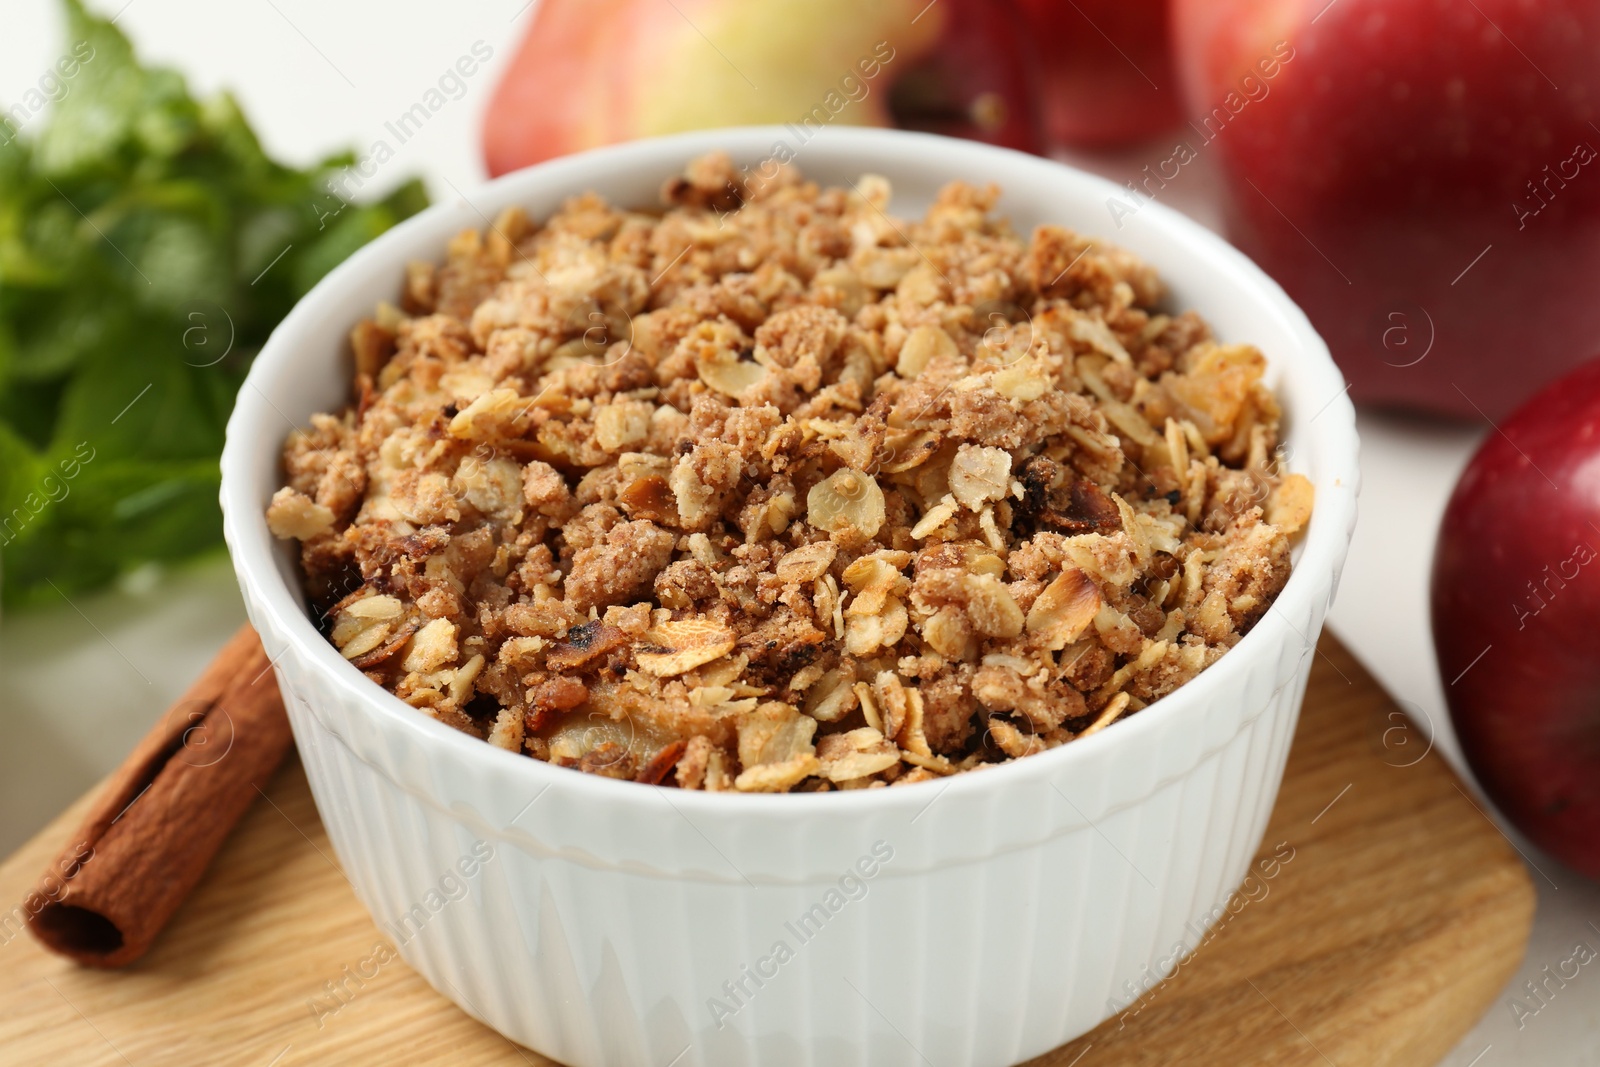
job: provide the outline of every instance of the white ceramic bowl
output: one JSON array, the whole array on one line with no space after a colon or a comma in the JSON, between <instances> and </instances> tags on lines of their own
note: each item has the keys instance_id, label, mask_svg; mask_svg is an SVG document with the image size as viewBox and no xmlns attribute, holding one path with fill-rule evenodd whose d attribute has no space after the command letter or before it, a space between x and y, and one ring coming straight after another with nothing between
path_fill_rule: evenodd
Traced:
<instances>
[{"instance_id":1,"label":"white ceramic bowl","mask_svg":"<svg viewBox=\"0 0 1600 1067\"><path fill-rule=\"evenodd\" d=\"M1021 232L1047 221L1112 239L1151 261L1171 287L1173 308L1196 308L1224 339L1253 342L1265 352L1284 408L1292 465L1315 482L1316 508L1291 578L1275 606L1233 651L1187 686L1102 733L1024 761L915 787L820 795L723 795L648 787L581 774L503 751L428 719L367 680L321 637L307 617L292 547L271 539L262 514L282 476L278 454L286 432L349 398L348 329L380 300L395 299L407 260L440 258L449 236L515 204L542 218L568 196L592 188L622 205L654 205L660 183L692 157L717 147L753 164L796 135L778 127L711 131L616 146L540 165L433 208L373 242L317 285L273 334L238 397L222 462L226 535L252 620L273 660L317 805L350 882L403 957L449 999L509 1037L569 1065L1007 1064L1044 1052L1092 1028L1191 946L1245 875L1275 799L1312 656L1354 525L1357 472L1353 410L1324 344L1279 287L1224 241L1176 212L1150 202L1116 226L1107 204L1119 187L1050 161L963 141L881 130L827 129L799 148L796 162L811 179L838 185L871 171L891 179L896 213L917 216L948 179L1003 185L1001 208Z\"/></svg>"}]
</instances>

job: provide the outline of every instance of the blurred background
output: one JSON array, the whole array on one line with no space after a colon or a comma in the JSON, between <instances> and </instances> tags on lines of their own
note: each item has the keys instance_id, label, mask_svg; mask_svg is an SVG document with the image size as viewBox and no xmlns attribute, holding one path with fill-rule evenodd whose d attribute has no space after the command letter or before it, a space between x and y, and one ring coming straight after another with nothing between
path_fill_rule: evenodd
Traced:
<instances>
[{"instance_id":1,"label":"blurred background","mask_svg":"<svg viewBox=\"0 0 1600 1067\"><path fill-rule=\"evenodd\" d=\"M753 122L874 122L974 137L1060 158L1113 179L1102 236L1152 200L1187 213L1241 245L1309 311L1353 384L1363 442L1362 517L1330 625L1465 775L1429 630L1429 570L1446 501L1475 448L1531 393L1595 352L1600 335L1600 179L1592 102L1600 99L1600 4L1511 0L1015 0L458 0L447 8L414 0L245 0L221 6L190 0L10 0L0 43L0 503L0 663L6 743L0 746L0 854L11 851L114 766L245 618L215 520L215 458L227 409L251 353L295 299L349 251L428 202L461 198L492 175L597 144L672 130ZM1600 977L1582 976L1527 1027L1497 1005L1446 1063L1600 1064ZM1506 826L1540 872L1538 926L1514 988L1581 942L1600 947L1600 890Z\"/></svg>"}]
</instances>

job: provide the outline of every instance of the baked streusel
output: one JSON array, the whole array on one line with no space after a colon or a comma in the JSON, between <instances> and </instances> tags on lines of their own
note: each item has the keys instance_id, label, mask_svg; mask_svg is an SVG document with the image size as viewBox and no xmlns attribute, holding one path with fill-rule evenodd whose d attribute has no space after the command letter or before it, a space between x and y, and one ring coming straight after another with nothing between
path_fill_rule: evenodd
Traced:
<instances>
[{"instance_id":1,"label":"baked streusel","mask_svg":"<svg viewBox=\"0 0 1600 1067\"><path fill-rule=\"evenodd\" d=\"M992 214L999 190L951 183L919 223L890 217L888 182L868 175L849 188L821 189L788 166L759 187L715 154L665 184L663 212L626 211L584 194L537 227L519 210L451 242L443 265L411 264L400 301L354 329L355 405L288 438L287 480L266 515L276 536L300 539L308 594L328 637L354 665L419 711L504 748L601 775L706 790L817 791L910 783L1034 754L1095 732L1180 686L1223 655L1266 611L1290 574L1290 542L1311 515L1310 482L1279 469L1279 412L1256 348L1216 343L1195 313L1163 314L1156 273L1127 252L1049 225L1023 240Z\"/></svg>"}]
</instances>

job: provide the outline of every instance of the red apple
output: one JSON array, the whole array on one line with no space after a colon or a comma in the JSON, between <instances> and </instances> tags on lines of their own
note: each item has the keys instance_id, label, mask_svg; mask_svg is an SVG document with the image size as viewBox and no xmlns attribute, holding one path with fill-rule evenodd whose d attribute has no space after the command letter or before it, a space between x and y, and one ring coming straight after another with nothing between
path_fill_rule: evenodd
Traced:
<instances>
[{"instance_id":1,"label":"red apple","mask_svg":"<svg viewBox=\"0 0 1600 1067\"><path fill-rule=\"evenodd\" d=\"M1512 822L1542 848L1589 877L1600 879L1600 576L1600 360L1594 360L1544 389L1490 434L1461 477L1443 518L1432 574L1432 623L1437 657L1455 728L1467 759L1483 788Z\"/></svg>"},{"instance_id":2,"label":"red apple","mask_svg":"<svg viewBox=\"0 0 1600 1067\"><path fill-rule=\"evenodd\" d=\"M1183 118L1180 90L1171 57L1168 0L1017 0L1038 56L1041 113L1046 138L1058 146L1100 146L1144 140L1178 126Z\"/></svg>"},{"instance_id":3,"label":"red apple","mask_svg":"<svg viewBox=\"0 0 1600 1067\"><path fill-rule=\"evenodd\" d=\"M1031 68L1022 27L1010 0L762 0L540 0L523 42L490 103L484 125L484 151L489 172L495 175L581 149L650 135L739 124L790 124L801 133L843 123L932 129L1029 150L1039 148Z\"/></svg>"},{"instance_id":4,"label":"red apple","mask_svg":"<svg viewBox=\"0 0 1600 1067\"><path fill-rule=\"evenodd\" d=\"M1216 154L1231 182L1230 236L1299 301L1328 342L1361 401L1463 415L1499 416L1600 345L1600 304L1590 295L1600 257L1600 4L1585 0L1173 0L1176 53L1193 119L1187 138L1195 152ZM1263 78L1259 63L1277 55L1277 75Z\"/></svg>"},{"instance_id":5,"label":"red apple","mask_svg":"<svg viewBox=\"0 0 1600 1067\"><path fill-rule=\"evenodd\" d=\"M1038 109L1037 69L1027 27L1012 0L958 0L947 9L939 39L926 55L889 75L889 120L897 127L968 138L1030 152L1043 151Z\"/></svg>"}]
</instances>

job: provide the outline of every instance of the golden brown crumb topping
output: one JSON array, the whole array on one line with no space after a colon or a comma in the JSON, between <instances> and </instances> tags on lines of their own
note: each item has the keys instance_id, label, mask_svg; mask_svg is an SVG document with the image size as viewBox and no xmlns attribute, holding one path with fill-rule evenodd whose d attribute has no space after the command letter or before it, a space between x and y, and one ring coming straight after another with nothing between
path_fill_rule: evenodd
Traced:
<instances>
[{"instance_id":1,"label":"golden brown crumb topping","mask_svg":"<svg viewBox=\"0 0 1600 1067\"><path fill-rule=\"evenodd\" d=\"M1278 464L1279 410L1254 347L1217 344L1196 314L1165 315L1155 272L1126 252L1048 225L1024 241L992 214L999 190L949 184L919 223L890 217L888 182L868 175L848 189L821 189L790 168L756 189L724 157L711 155L666 184L662 213L618 210L591 194L574 198L540 227L516 210L451 242L443 265L411 264L398 308L385 306L353 331L356 403L291 435L284 450L288 478L266 514L276 536L300 539L308 592L329 639L366 675L424 713L501 747L597 774L701 790L818 791L910 783L1037 753L1102 729L1188 681L1232 647L1266 610L1289 576L1289 540L1310 518L1311 484Z\"/></svg>"}]
</instances>

